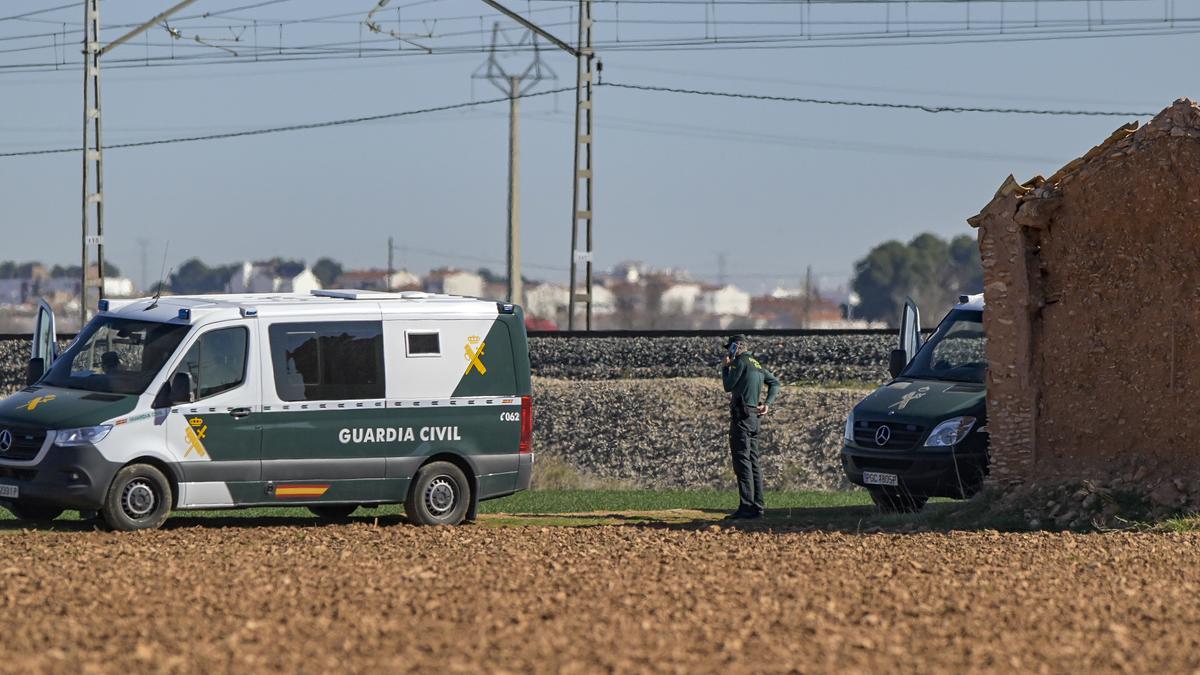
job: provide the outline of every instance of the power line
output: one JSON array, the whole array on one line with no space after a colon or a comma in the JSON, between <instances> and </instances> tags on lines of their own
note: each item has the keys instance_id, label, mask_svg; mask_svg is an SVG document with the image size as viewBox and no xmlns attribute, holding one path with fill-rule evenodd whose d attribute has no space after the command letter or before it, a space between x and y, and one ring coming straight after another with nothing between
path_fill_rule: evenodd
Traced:
<instances>
[{"instance_id":1,"label":"power line","mask_svg":"<svg viewBox=\"0 0 1200 675\"><path fill-rule=\"evenodd\" d=\"M663 93L671 93L748 100L862 107L897 110L910 110L931 113L977 113L1070 116L1108 116L1137 117L1154 116L1154 112L1135 112L959 106L943 106L865 101L811 98L687 89L625 83L603 82L596 86ZM107 145L106 150L236 138L349 125L402 117L468 108L510 101L510 97L504 97L374 115L276 127ZM78 146L0 153L0 158L34 156L79 152ZM574 88L567 87L522 94L517 98L526 98L566 92Z\"/></svg>"},{"instance_id":2,"label":"power line","mask_svg":"<svg viewBox=\"0 0 1200 675\"><path fill-rule=\"evenodd\" d=\"M1137 112L1041 109L959 106L940 106L932 105L797 97L713 91L611 82L602 82L601 86L643 91L671 93L752 100L893 109L912 110L933 113L982 113L1069 116L1110 116L1133 117L1154 116L1155 112Z\"/></svg>"},{"instance_id":3,"label":"power line","mask_svg":"<svg viewBox=\"0 0 1200 675\"><path fill-rule=\"evenodd\" d=\"M78 8L79 2L72 2L67 4L37 10L33 10L20 14L2 17L0 17L0 21L9 21L23 19L32 16L68 9Z\"/></svg>"},{"instance_id":4,"label":"power line","mask_svg":"<svg viewBox=\"0 0 1200 675\"><path fill-rule=\"evenodd\" d=\"M106 145L105 149L131 148L212 140L218 140L349 125L474 107L510 101L510 97L503 97L383 114L276 127L193 136ZM79 147L71 147L0 153L0 158L44 155L80 152ZM517 98L528 98L571 91L574 87L567 87L522 94Z\"/></svg>"}]
</instances>

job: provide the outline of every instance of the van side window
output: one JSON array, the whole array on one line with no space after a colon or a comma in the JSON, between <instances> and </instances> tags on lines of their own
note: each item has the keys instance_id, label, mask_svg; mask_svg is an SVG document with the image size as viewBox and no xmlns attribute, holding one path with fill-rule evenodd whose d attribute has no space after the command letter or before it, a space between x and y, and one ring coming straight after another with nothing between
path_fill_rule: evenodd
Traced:
<instances>
[{"instance_id":1,"label":"van side window","mask_svg":"<svg viewBox=\"0 0 1200 675\"><path fill-rule=\"evenodd\" d=\"M246 372L248 332L245 327L240 326L213 330L202 334L189 350L175 372L186 372L192 375L194 393L197 400L209 397L239 387L244 381Z\"/></svg>"},{"instance_id":2,"label":"van side window","mask_svg":"<svg viewBox=\"0 0 1200 675\"><path fill-rule=\"evenodd\" d=\"M411 357L416 356L436 356L440 355L440 336L438 332L434 331L430 332L422 331L406 331L407 349L407 355Z\"/></svg>"},{"instance_id":3,"label":"van side window","mask_svg":"<svg viewBox=\"0 0 1200 675\"><path fill-rule=\"evenodd\" d=\"M273 324L268 328L276 392L282 401L338 400L384 398L385 392L382 321L360 321L356 322L318 322Z\"/></svg>"}]
</instances>

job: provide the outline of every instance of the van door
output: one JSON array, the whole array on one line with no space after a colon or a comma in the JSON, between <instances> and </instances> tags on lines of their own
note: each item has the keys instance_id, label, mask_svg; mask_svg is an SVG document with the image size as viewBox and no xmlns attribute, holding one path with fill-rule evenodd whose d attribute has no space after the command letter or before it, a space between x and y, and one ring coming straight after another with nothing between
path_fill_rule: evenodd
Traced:
<instances>
[{"instance_id":1,"label":"van door","mask_svg":"<svg viewBox=\"0 0 1200 675\"><path fill-rule=\"evenodd\" d=\"M915 356L921 345L920 336L921 331L919 309L912 299L907 297L902 312L899 339L899 348L906 352L906 362L910 362Z\"/></svg>"},{"instance_id":2,"label":"van door","mask_svg":"<svg viewBox=\"0 0 1200 675\"><path fill-rule=\"evenodd\" d=\"M48 370L58 354L55 315L49 305L44 300L40 300L36 316L32 345L30 365L34 370L30 371L30 376L37 375L34 379L40 379L40 375ZM40 358L40 364L36 363ZM40 371L36 370L40 365Z\"/></svg>"},{"instance_id":3,"label":"van door","mask_svg":"<svg viewBox=\"0 0 1200 675\"><path fill-rule=\"evenodd\" d=\"M370 503L380 501L388 448L393 446L402 430L394 423L395 411L388 409L385 394L384 347L382 321L353 319L274 323L265 328L270 346L269 360L270 378L264 378L263 449L263 479L266 483L262 501L276 503L285 501Z\"/></svg>"},{"instance_id":4,"label":"van door","mask_svg":"<svg viewBox=\"0 0 1200 675\"><path fill-rule=\"evenodd\" d=\"M258 360L250 357L258 347L258 321L216 323L194 337L172 370L172 374L184 372L192 374L194 403L174 406L167 417L167 444L180 463L184 480L181 485L180 506L227 506L252 502L261 492L261 398Z\"/></svg>"}]
</instances>

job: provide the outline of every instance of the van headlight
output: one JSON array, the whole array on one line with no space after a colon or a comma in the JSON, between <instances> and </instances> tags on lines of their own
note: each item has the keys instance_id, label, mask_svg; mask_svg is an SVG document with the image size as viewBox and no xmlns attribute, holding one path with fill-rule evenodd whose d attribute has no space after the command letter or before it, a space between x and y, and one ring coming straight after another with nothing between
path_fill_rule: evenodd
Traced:
<instances>
[{"instance_id":1,"label":"van headlight","mask_svg":"<svg viewBox=\"0 0 1200 675\"><path fill-rule=\"evenodd\" d=\"M846 442L854 442L854 414L852 410L848 415L845 427L844 438Z\"/></svg>"},{"instance_id":2,"label":"van headlight","mask_svg":"<svg viewBox=\"0 0 1200 675\"><path fill-rule=\"evenodd\" d=\"M962 441L971 430L976 422L976 418L968 416L949 418L938 424L929 435L925 447L951 447Z\"/></svg>"},{"instance_id":3,"label":"van headlight","mask_svg":"<svg viewBox=\"0 0 1200 675\"><path fill-rule=\"evenodd\" d=\"M107 436L113 427L109 425L94 426L60 430L57 431L54 443L60 446L76 446L97 443Z\"/></svg>"}]
</instances>

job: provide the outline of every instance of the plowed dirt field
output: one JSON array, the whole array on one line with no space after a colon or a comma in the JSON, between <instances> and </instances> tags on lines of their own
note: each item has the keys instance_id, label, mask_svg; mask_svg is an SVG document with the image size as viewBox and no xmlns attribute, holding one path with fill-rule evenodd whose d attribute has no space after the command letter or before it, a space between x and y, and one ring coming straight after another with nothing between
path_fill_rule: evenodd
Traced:
<instances>
[{"instance_id":1,"label":"plowed dirt field","mask_svg":"<svg viewBox=\"0 0 1200 675\"><path fill-rule=\"evenodd\" d=\"M1192 534L1001 534L992 532L895 534L746 530L723 526L660 523L591 527L505 527L417 528L397 522L315 526L294 522L282 526L229 519L213 521L174 521L163 531L127 534L81 531L11 530L0 533L0 672L392 672L404 670L582 672L803 672L1097 671L1178 672L1200 668L1200 536Z\"/></svg>"}]
</instances>

